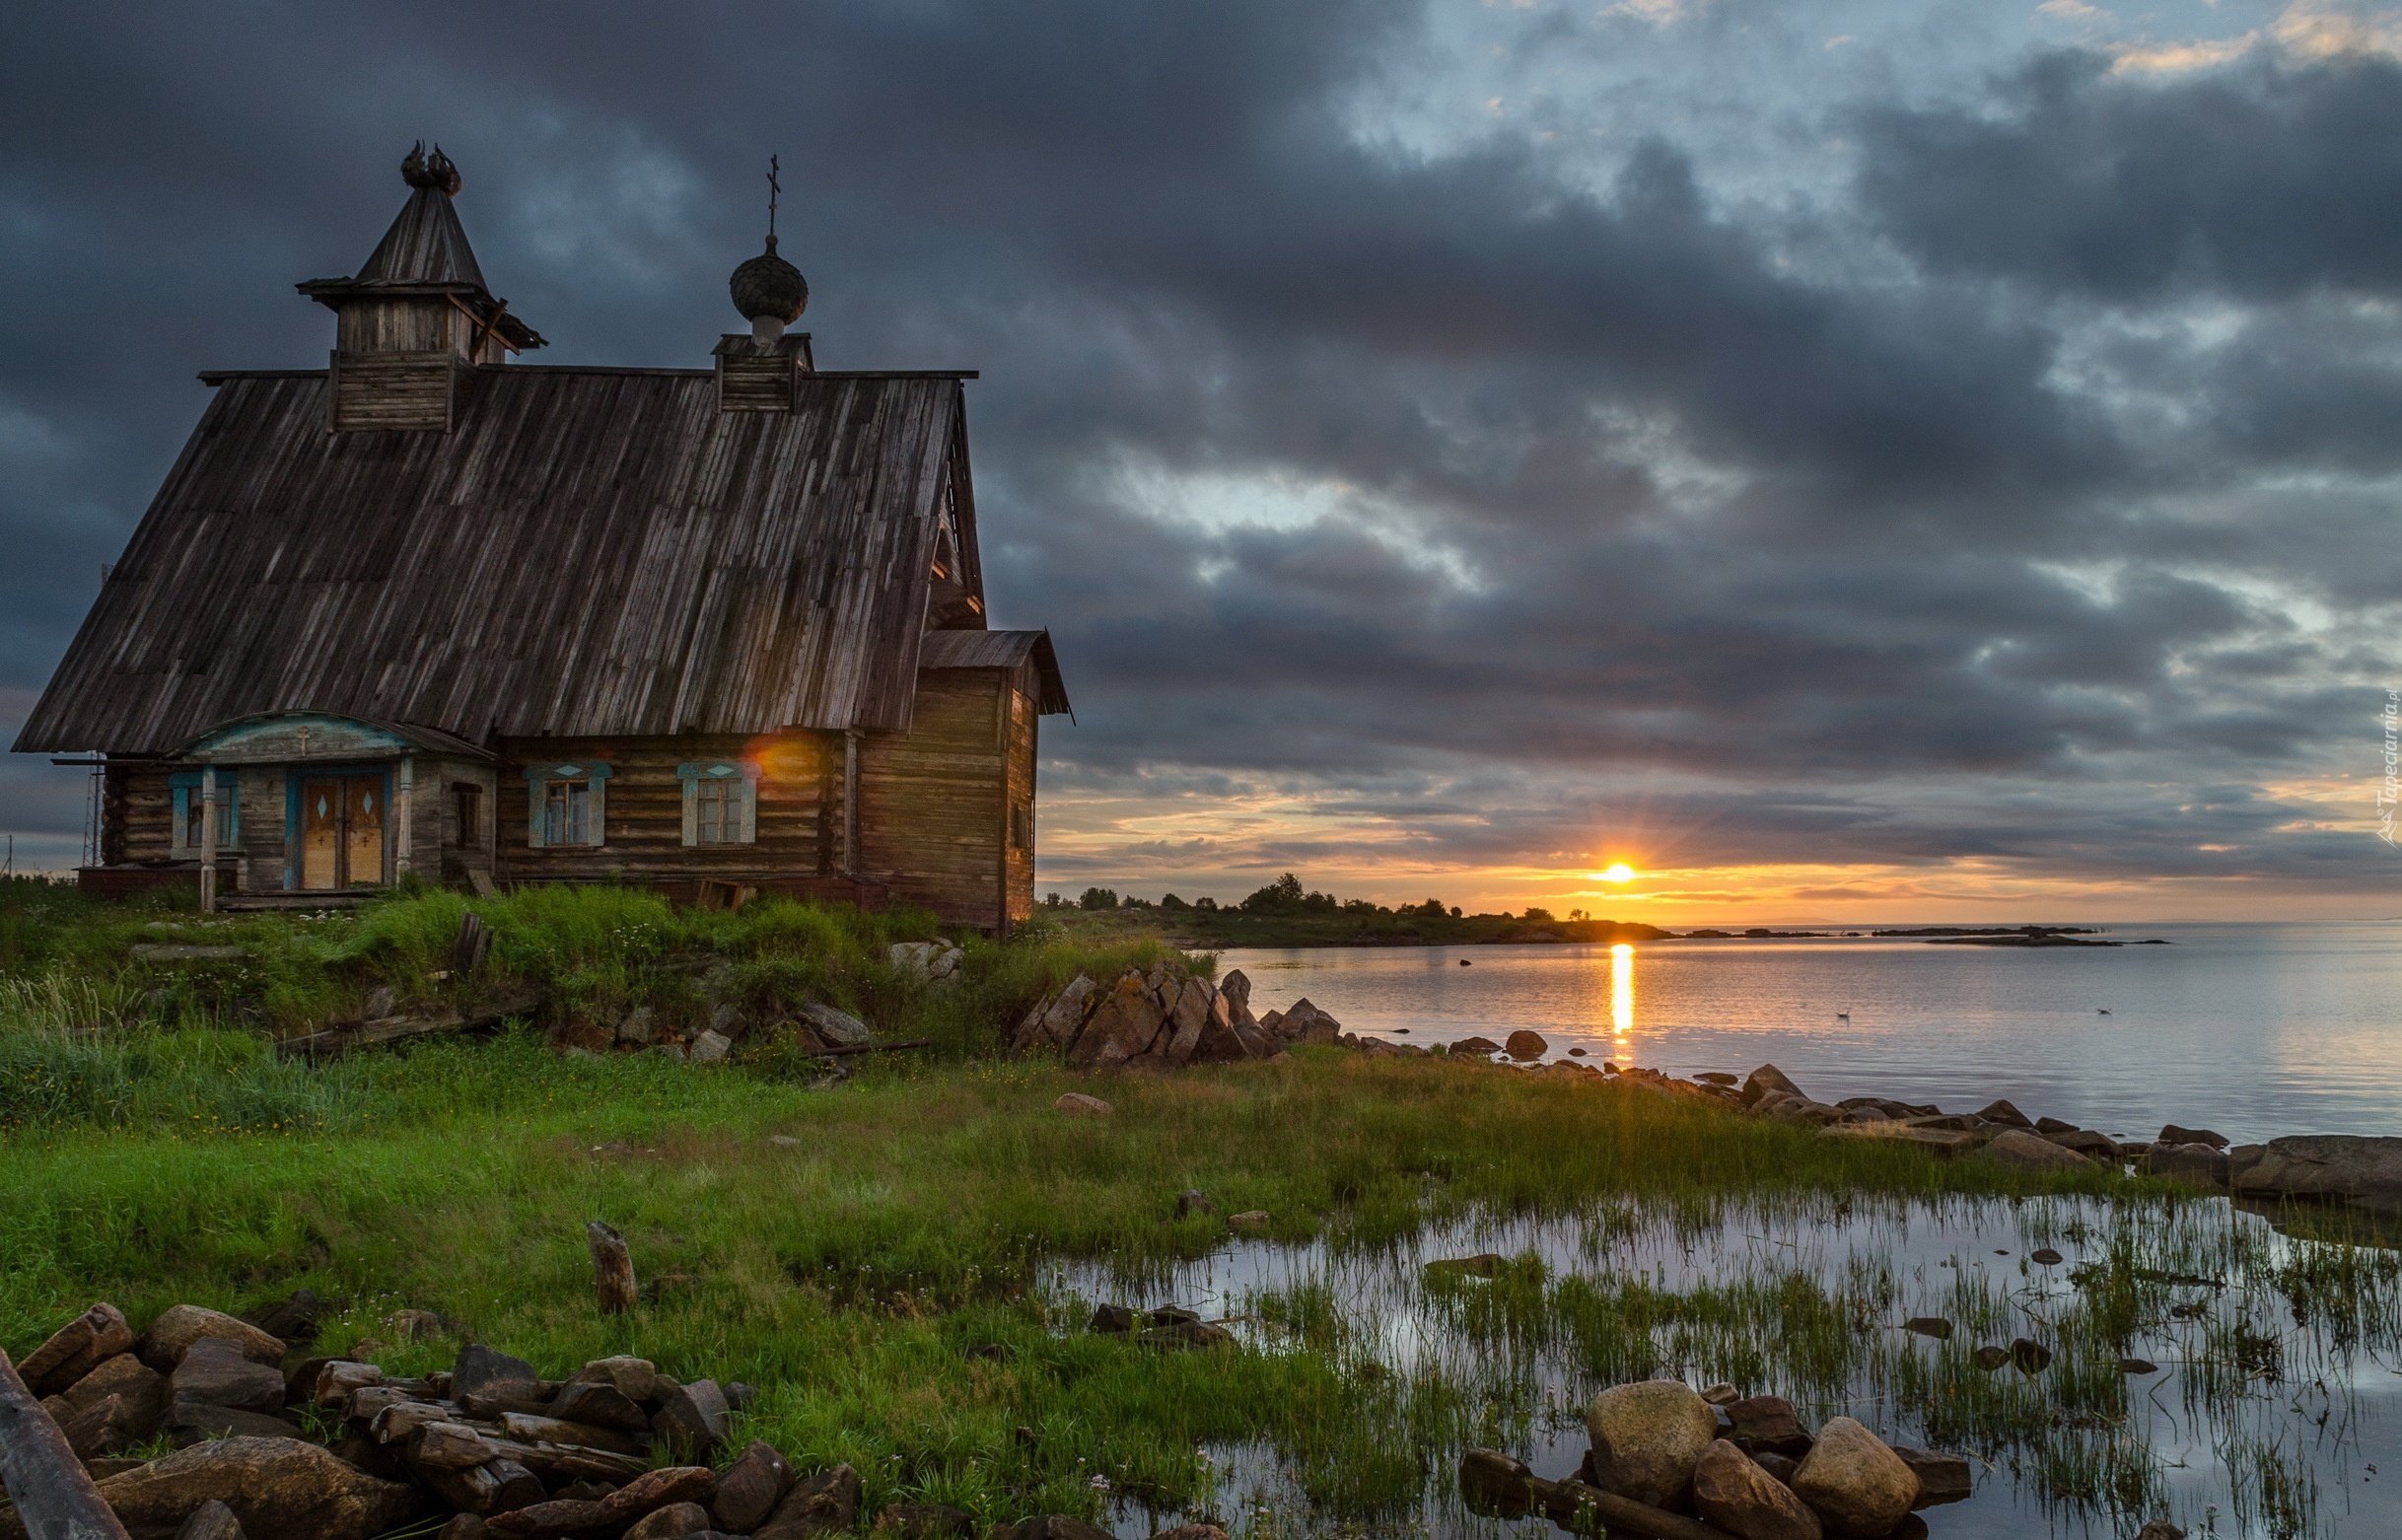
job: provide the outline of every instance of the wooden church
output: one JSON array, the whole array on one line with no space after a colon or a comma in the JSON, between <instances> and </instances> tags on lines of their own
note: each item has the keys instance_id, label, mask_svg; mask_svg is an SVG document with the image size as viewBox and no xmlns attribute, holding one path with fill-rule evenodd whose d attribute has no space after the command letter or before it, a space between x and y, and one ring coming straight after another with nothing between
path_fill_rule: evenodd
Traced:
<instances>
[{"instance_id":1,"label":"wooden church","mask_svg":"<svg viewBox=\"0 0 2402 1540\"><path fill-rule=\"evenodd\" d=\"M799 319L809 288L775 244L734 270L731 297L752 329L719 339L711 368L542 367L509 361L544 340L486 286L455 207L459 172L439 149L405 160L409 200L357 275L298 286L334 314L335 344L324 369L207 372L213 397L14 746L103 757L101 855L83 884L104 893L195 882L210 906L318 905L416 875L459 885L626 879L687 897L707 881L933 908L948 922L1005 932L1032 909L1038 723L1070 708L1048 633L987 629L960 372L819 372Z\"/></svg>"}]
</instances>

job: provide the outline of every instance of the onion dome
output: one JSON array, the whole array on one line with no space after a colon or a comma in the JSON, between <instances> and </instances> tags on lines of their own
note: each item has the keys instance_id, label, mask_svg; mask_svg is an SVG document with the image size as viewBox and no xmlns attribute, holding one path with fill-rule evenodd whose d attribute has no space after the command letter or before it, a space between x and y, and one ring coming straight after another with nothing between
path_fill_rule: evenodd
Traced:
<instances>
[{"instance_id":1,"label":"onion dome","mask_svg":"<svg viewBox=\"0 0 2402 1540\"><path fill-rule=\"evenodd\" d=\"M402 170L403 178L410 187L437 189L448 195L457 195L462 180L455 164L436 146L430 157L426 155L423 145L420 141L403 161Z\"/></svg>"},{"instance_id":2,"label":"onion dome","mask_svg":"<svg viewBox=\"0 0 2402 1540\"><path fill-rule=\"evenodd\" d=\"M742 263L731 273L730 295L737 311L748 320L770 319L782 326L798 319L807 307L810 287L800 271L777 254L777 237L769 234L763 253Z\"/></svg>"}]
</instances>

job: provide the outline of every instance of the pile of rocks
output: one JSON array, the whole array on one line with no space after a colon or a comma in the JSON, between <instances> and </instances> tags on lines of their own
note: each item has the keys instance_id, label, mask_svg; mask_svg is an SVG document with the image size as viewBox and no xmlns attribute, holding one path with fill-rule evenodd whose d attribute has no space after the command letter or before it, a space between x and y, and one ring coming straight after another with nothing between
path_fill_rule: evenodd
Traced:
<instances>
[{"instance_id":1,"label":"pile of rocks","mask_svg":"<svg viewBox=\"0 0 2402 1540\"><path fill-rule=\"evenodd\" d=\"M730 1421L751 1398L746 1385L675 1381L643 1358L617 1357L587 1363L563 1380L544 1379L530 1363L477 1344L463 1347L451 1371L403 1379L360 1359L302 1356L315 1329L316 1301L305 1295L247 1320L188 1303L170 1308L138 1336L113 1304L95 1304L26 1358L19 1370L134 1540L365 1540L401 1526L443 1540L654 1540L736 1535L782 1540L854 1532L861 1524L861 1479L848 1464L802 1476L766 1441L732 1447ZM1094 1324L1163 1348L1220 1346L1227 1333L1185 1311L1103 1311ZM968 1512L938 1505L894 1504L874 1514L873 1529L895 1540L971 1540L979 1527ZM991 1530L986 1540L1110 1540L1103 1531L1064 1515L1045 1515ZM180 1448L154 1459L121 1457L164 1433ZM0 1504L0 1540L26 1540L27 1528L13 1508ZM1215 1526L1191 1523L1159 1540L1227 1540ZM301 1418L336 1429L330 1446L311 1439Z\"/></svg>"},{"instance_id":2,"label":"pile of rocks","mask_svg":"<svg viewBox=\"0 0 2402 1540\"><path fill-rule=\"evenodd\" d=\"M1342 1037L1339 1022L1304 999L1289 1010L1256 1019L1249 1009L1250 981L1237 969L1215 985L1174 963L1163 962L1146 971L1128 967L1107 989L1083 973L1032 1009L1011 1036L1013 1052L1061 1052L1070 1068L1087 1071L1163 1071L1186 1066L1273 1060L1291 1043L1334 1043Z\"/></svg>"},{"instance_id":3,"label":"pile of rocks","mask_svg":"<svg viewBox=\"0 0 2402 1540\"><path fill-rule=\"evenodd\" d=\"M699 1462L718 1452L746 1390L705 1379L682 1385L635 1357L590 1362L564 1381L542 1379L531 1365L478 1344L463 1348L453 1370L420 1378L389 1377L372 1362L298 1355L314 1332L314 1301L297 1299L253 1322L188 1303L166 1310L138 1338L113 1304L95 1304L29 1356L19 1371L97 1482L102 1497L134 1534L173 1534L213 1503L207 1535L358 1540L433 1512L453 1512L445 1537L628 1536L645 1540L714 1531L789 1540L853 1523L859 1479L844 1466L802 1484L769 1445L753 1442L721 1474L699 1463L655 1468L661 1455ZM164 1432L179 1451L147 1461L121 1457ZM302 1416L341 1429L330 1448L308 1439ZM22 1533L0 1515L0 1537Z\"/></svg>"},{"instance_id":4,"label":"pile of rocks","mask_svg":"<svg viewBox=\"0 0 2402 1540\"><path fill-rule=\"evenodd\" d=\"M1970 1497L1974 1478L1965 1457L1888 1445L1864 1425L1848 1417L1831 1418L1812 1435L1787 1400L1772 1396L1743 1397L1731 1385L1697 1391L1678 1380L1650 1380L1604 1390L1586 1413L1590 1447L1577 1476L1557 1482L1541 1481L1522 1463L1501 1452L1471 1448L1461 1463L1461 1489L1472 1504L1506 1511L1541 1509L1567 1527L1596 1516L1613 1531L1682 1540L1729 1535L1747 1540L1816 1540L1827 1534L1865 1537L1923 1536L1929 1531L1916 1511Z\"/></svg>"}]
</instances>

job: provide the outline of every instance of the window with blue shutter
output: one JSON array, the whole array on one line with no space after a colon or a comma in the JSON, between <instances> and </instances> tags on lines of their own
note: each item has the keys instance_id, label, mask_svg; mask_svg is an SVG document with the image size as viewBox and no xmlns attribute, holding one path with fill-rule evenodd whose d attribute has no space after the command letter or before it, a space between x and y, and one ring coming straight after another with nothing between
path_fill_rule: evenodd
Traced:
<instances>
[{"instance_id":1,"label":"window with blue shutter","mask_svg":"<svg viewBox=\"0 0 2402 1540\"><path fill-rule=\"evenodd\" d=\"M758 764L745 761L709 761L680 764L677 773L682 786L682 843L687 846L755 844L756 786L761 774Z\"/></svg>"},{"instance_id":2,"label":"window with blue shutter","mask_svg":"<svg viewBox=\"0 0 2402 1540\"><path fill-rule=\"evenodd\" d=\"M528 766L530 847L539 848L603 846L605 830L605 788L612 771L606 762L584 760L541 761Z\"/></svg>"},{"instance_id":3,"label":"window with blue shutter","mask_svg":"<svg viewBox=\"0 0 2402 1540\"><path fill-rule=\"evenodd\" d=\"M173 803L172 846L178 854L197 855L204 846L202 816L204 802L201 771L172 771L169 781ZM239 771L220 767L216 773L217 825L216 846L220 852L231 852L236 845L239 833Z\"/></svg>"}]
</instances>

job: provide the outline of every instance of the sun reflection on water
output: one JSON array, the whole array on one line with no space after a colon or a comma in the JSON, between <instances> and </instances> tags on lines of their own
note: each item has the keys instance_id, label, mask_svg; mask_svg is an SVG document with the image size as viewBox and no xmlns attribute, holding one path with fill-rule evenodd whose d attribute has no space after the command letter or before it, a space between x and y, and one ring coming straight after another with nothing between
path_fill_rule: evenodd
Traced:
<instances>
[{"instance_id":1,"label":"sun reflection on water","mask_svg":"<svg viewBox=\"0 0 2402 1540\"><path fill-rule=\"evenodd\" d=\"M1620 943L1611 947L1611 1023L1614 1034L1623 1036L1631 1031L1634 1017L1634 946Z\"/></svg>"}]
</instances>

